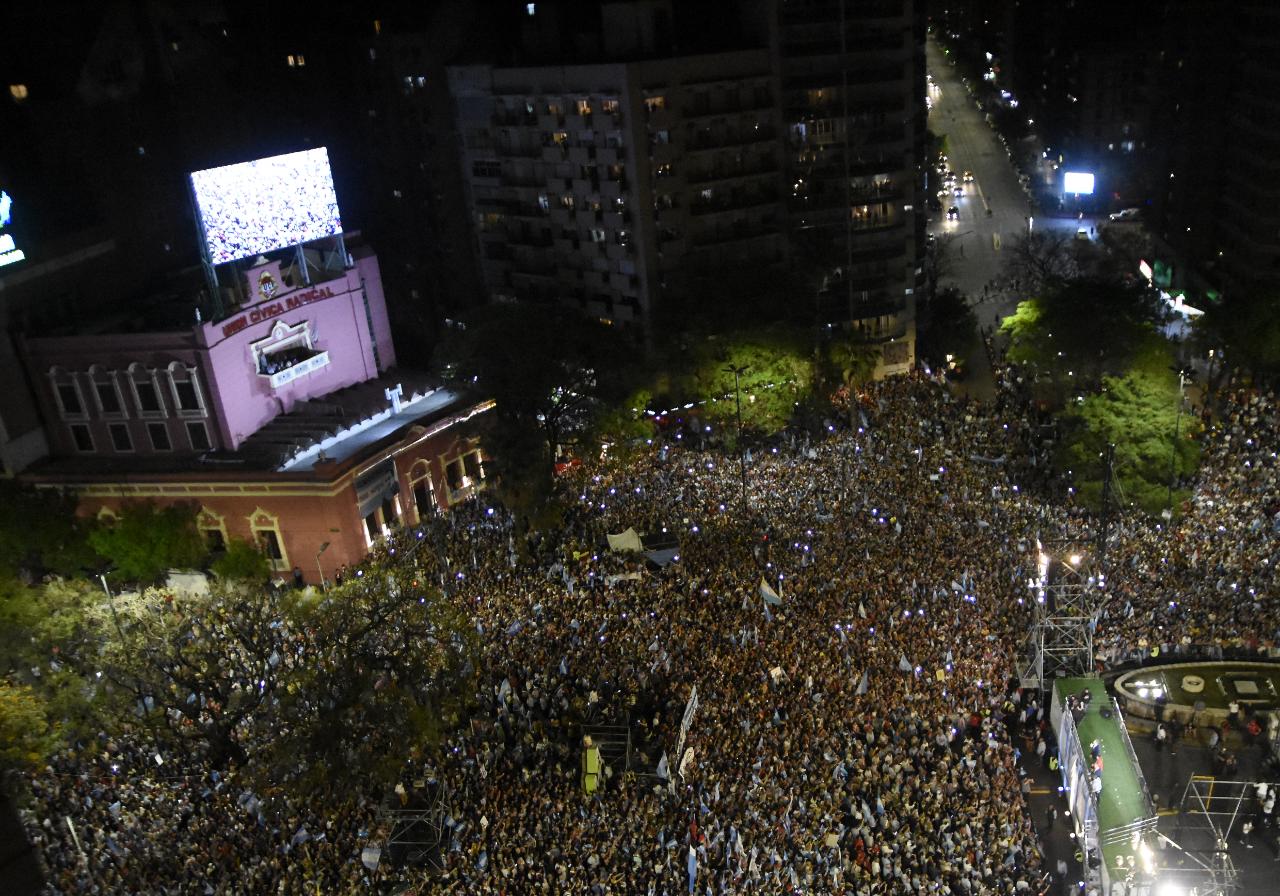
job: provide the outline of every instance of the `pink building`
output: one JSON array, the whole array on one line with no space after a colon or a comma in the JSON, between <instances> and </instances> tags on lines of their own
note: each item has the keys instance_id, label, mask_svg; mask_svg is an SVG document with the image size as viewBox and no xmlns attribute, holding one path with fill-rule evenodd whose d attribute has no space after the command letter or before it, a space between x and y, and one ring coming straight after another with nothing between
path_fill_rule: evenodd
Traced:
<instances>
[{"instance_id":1,"label":"pink building","mask_svg":"<svg viewBox=\"0 0 1280 896\"><path fill-rule=\"evenodd\" d=\"M243 273L242 302L227 319L200 323L192 309L189 326L129 333L130 321L110 321L82 334L25 339L23 350L54 455L141 456L233 451L276 416L290 412L297 404L373 378L396 364L376 256L365 246L356 246L345 264L318 268L305 280L295 267L263 259Z\"/></svg>"},{"instance_id":2,"label":"pink building","mask_svg":"<svg viewBox=\"0 0 1280 896\"><path fill-rule=\"evenodd\" d=\"M471 419L493 405L442 387L425 374L397 369L376 256L349 233L329 250L310 247L232 267L230 312L209 323L198 319L200 280L129 315L89 325L79 335L26 337L19 350L44 418L52 456L22 476L39 486L75 491L82 513L108 519L130 500L193 504L212 550L236 536L258 543L281 574L297 567L312 582L362 558L377 538L475 494L485 483L484 459Z\"/></svg>"}]
</instances>

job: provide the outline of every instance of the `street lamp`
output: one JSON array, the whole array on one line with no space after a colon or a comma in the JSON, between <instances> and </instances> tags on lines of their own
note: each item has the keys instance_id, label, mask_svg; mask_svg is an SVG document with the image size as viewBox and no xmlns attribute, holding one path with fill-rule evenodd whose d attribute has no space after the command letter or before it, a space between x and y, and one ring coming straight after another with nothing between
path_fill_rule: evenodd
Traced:
<instances>
[{"instance_id":1,"label":"street lamp","mask_svg":"<svg viewBox=\"0 0 1280 896\"><path fill-rule=\"evenodd\" d=\"M745 459L745 448L743 442L743 428L741 412L740 385L740 376L749 370L747 365L730 365L725 366L724 370L733 374L735 379L735 394L741 481L742 508L745 516L748 509L747 486Z\"/></svg>"},{"instance_id":2,"label":"street lamp","mask_svg":"<svg viewBox=\"0 0 1280 896\"><path fill-rule=\"evenodd\" d=\"M320 557L330 545L330 542L324 541L320 546L315 556L318 570L320 577L320 586L323 591L326 586L326 580L320 562Z\"/></svg>"},{"instance_id":3,"label":"street lamp","mask_svg":"<svg viewBox=\"0 0 1280 896\"><path fill-rule=\"evenodd\" d=\"M1170 519L1172 518L1172 507L1174 486L1176 474L1178 441L1181 415L1184 402L1184 388L1190 378L1187 369L1179 367L1176 371L1178 376L1179 388L1171 454L1170 473L1167 502Z\"/></svg>"},{"instance_id":4,"label":"street lamp","mask_svg":"<svg viewBox=\"0 0 1280 896\"><path fill-rule=\"evenodd\" d=\"M113 595L107 583L106 574L112 570L108 569L97 573L106 594L113 622L122 643L124 639L122 628L118 618Z\"/></svg>"}]
</instances>

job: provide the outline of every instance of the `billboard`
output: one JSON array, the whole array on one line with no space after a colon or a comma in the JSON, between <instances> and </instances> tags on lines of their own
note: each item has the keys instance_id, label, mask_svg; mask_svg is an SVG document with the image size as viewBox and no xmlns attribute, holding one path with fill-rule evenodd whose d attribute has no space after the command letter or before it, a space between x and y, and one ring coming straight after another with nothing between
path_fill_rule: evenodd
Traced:
<instances>
[{"instance_id":1,"label":"billboard","mask_svg":"<svg viewBox=\"0 0 1280 896\"><path fill-rule=\"evenodd\" d=\"M0 267L4 267L24 260L26 256L23 250L18 246L14 235L10 228L12 221L12 197L4 190L0 188Z\"/></svg>"},{"instance_id":2,"label":"billboard","mask_svg":"<svg viewBox=\"0 0 1280 896\"><path fill-rule=\"evenodd\" d=\"M191 173L191 182L206 248L211 262L216 265L341 233L342 227L327 151L324 147L199 171Z\"/></svg>"},{"instance_id":3,"label":"billboard","mask_svg":"<svg viewBox=\"0 0 1280 896\"><path fill-rule=\"evenodd\" d=\"M1064 172L1064 193L1073 194L1090 194L1094 193L1095 179L1094 173L1078 172Z\"/></svg>"}]
</instances>

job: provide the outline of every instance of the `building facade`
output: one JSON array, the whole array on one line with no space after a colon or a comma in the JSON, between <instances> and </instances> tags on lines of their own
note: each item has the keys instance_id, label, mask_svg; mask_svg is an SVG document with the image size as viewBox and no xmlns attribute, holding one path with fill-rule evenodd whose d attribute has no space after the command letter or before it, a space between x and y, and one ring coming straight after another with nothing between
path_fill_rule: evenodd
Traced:
<instances>
[{"instance_id":1,"label":"building facade","mask_svg":"<svg viewBox=\"0 0 1280 896\"><path fill-rule=\"evenodd\" d=\"M477 238L477 251L487 293L492 300L564 300L595 317L648 330L660 303L692 291L698 277L735 265L777 264L785 259L775 78L766 51L744 51L623 63L517 68L466 66L448 70L462 138L463 173Z\"/></svg>"}]
</instances>

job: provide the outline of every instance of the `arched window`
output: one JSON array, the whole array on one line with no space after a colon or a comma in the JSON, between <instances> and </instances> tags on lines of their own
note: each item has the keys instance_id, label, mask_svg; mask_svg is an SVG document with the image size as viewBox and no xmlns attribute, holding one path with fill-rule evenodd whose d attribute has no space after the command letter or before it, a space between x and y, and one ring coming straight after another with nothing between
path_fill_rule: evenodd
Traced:
<instances>
[{"instance_id":1,"label":"arched window","mask_svg":"<svg viewBox=\"0 0 1280 896\"><path fill-rule=\"evenodd\" d=\"M249 516L250 529L258 546L266 556L273 570L278 571L285 571L291 568L289 563L282 533L280 529L278 517L259 507Z\"/></svg>"},{"instance_id":2,"label":"arched window","mask_svg":"<svg viewBox=\"0 0 1280 896\"><path fill-rule=\"evenodd\" d=\"M65 419L88 420L87 407L77 375L56 366L50 369L49 374L53 394L61 416Z\"/></svg>"},{"instance_id":3,"label":"arched window","mask_svg":"<svg viewBox=\"0 0 1280 896\"><path fill-rule=\"evenodd\" d=\"M435 515L439 509L435 494L435 487L431 474L429 461L425 459L420 459L412 465L408 473L408 479L418 523Z\"/></svg>"},{"instance_id":4,"label":"arched window","mask_svg":"<svg viewBox=\"0 0 1280 896\"><path fill-rule=\"evenodd\" d=\"M89 367L89 378L98 412L105 419L123 419L127 417L124 402L115 371L108 370L97 363Z\"/></svg>"},{"instance_id":5,"label":"arched window","mask_svg":"<svg viewBox=\"0 0 1280 896\"><path fill-rule=\"evenodd\" d=\"M206 415L205 404L197 368L193 366L188 367L180 362L174 361L168 367L173 405L181 417L202 417Z\"/></svg>"},{"instance_id":6,"label":"arched window","mask_svg":"<svg viewBox=\"0 0 1280 896\"><path fill-rule=\"evenodd\" d=\"M140 416L157 418L165 416L165 410L158 382L158 372L147 368L136 362L128 367L128 376L135 405Z\"/></svg>"},{"instance_id":7,"label":"arched window","mask_svg":"<svg viewBox=\"0 0 1280 896\"><path fill-rule=\"evenodd\" d=\"M228 542L228 536L225 519L222 515L206 507L201 507L196 519L198 530L204 538L210 552L219 554L225 552Z\"/></svg>"}]
</instances>

